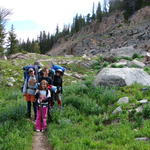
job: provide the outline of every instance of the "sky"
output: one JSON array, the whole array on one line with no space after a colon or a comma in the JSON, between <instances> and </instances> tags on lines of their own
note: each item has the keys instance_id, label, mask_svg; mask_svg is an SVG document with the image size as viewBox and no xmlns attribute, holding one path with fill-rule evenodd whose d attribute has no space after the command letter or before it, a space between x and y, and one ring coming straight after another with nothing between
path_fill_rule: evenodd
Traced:
<instances>
[{"instance_id":1,"label":"sky","mask_svg":"<svg viewBox=\"0 0 150 150\"><path fill-rule=\"evenodd\" d=\"M61 30L65 24L72 24L73 18L77 13L81 14L86 16L88 13L92 14L92 7L94 2L96 10L98 2L100 2L102 6L102 4L103 0L1 0L0 5L0 7L9 9L12 11L12 15L9 16L9 19L6 25L6 30L9 31L11 27L12 23L14 25L15 33L17 34L17 38L22 40L26 40L29 36L29 39L36 39L40 32L41 31L45 31L54 34L56 30L56 26L58 25L60 29Z\"/></svg>"}]
</instances>

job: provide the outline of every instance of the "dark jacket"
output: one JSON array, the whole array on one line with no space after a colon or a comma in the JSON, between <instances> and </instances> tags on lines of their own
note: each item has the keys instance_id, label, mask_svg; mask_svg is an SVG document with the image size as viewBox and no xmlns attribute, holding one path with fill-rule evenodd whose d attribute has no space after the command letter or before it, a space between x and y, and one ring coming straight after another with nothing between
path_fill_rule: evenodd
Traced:
<instances>
[{"instance_id":1,"label":"dark jacket","mask_svg":"<svg viewBox=\"0 0 150 150\"><path fill-rule=\"evenodd\" d=\"M40 77L38 81L39 83L43 80L46 80L47 81L49 85L53 85L53 81L52 81L51 77Z\"/></svg>"},{"instance_id":2,"label":"dark jacket","mask_svg":"<svg viewBox=\"0 0 150 150\"><path fill-rule=\"evenodd\" d=\"M57 87L58 92L61 92L62 94L62 82L63 82L61 77L56 75L54 76L53 85Z\"/></svg>"}]
</instances>

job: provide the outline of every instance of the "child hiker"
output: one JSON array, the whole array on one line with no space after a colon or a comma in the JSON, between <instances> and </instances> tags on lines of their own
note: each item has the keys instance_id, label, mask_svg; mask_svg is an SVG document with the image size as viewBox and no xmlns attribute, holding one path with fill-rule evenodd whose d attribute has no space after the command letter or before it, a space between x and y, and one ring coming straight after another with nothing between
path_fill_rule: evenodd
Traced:
<instances>
[{"instance_id":1,"label":"child hiker","mask_svg":"<svg viewBox=\"0 0 150 150\"><path fill-rule=\"evenodd\" d=\"M31 118L31 102L33 103L34 115L34 119L36 119L36 109L35 100L35 96L37 81L35 76L35 72L33 68L31 68L28 70L29 76L30 77L26 78L23 88L23 95L24 95L27 102L27 117L30 118Z\"/></svg>"},{"instance_id":2,"label":"child hiker","mask_svg":"<svg viewBox=\"0 0 150 150\"><path fill-rule=\"evenodd\" d=\"M48 82L46 80L42 80L40 84L39 88L36 92L36 97L37 107L37 111L36 126L36 131L42 131L42 132L46 130L47 126L47 122L48 108L49 102L51 99L51 93L49 89L48 91Z\"/></svg>"}]
</instances>

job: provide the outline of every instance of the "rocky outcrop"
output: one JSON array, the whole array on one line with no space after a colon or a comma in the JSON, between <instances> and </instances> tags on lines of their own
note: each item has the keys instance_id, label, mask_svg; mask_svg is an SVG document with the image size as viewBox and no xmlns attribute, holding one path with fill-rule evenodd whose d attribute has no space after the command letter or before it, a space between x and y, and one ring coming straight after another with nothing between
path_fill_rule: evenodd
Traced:
<instances>
[{"instance_id":1,"label":"rocky outcrop","mask_svg":"<svg viewBox=\"0 0 150 150\"><path fill-rule=\"evenodd\" d=\"M132 50L135 52L133 53L140 53L136 51L142 50L143 51L147 50L145 46L150 46L150 24L149 26L150 7L147 7L143 8L133 15L131 20L129 24L124 23L124 18L121 12L117 12L109 16L103 18L101 23L93 22L89 25L85 27L79 32L70 37L65 41L64 39L58 40L60 41L56 44L55 44L51 51L48 52L48 55L54 56L59 55L71 54L72 55L81 56L85 54L91 56L95 55L99 55L104 56L107 52L107 55L111 55L110 51L117 50L122 47L129 50L128 52L132 53L129 51ZM127 55L126 51L125 50L124 54L122 50L123 55ZM135 48L130 48L133 47ZM130 56L132 55L131 53Z\"/></svg>"},{"instance_id":2,"label":"rocky outcrop","mask_svg":"<svg viewBox=\"0 0 150 150\"><path fill-rule=\"evenodd\" d=\"M111 49L110 51L103 55L109 56L108 55L115 57L131 57L135 54L137 54L144 55L143 51L134 47L135 46L129 46L127 47L123 47L115 49Z\"/></svg>"},{"instance_id":3,"label":"rocky outcrop","mask_svg":"<svg viewBox=\"0 0 150 150\"><path fill-rule=\"evenodd\" d=\"M134 83L138 83L143 85L150 86L150 75L149 75L144 71L142 70L144 69L130 68L105 68L101 71L100 71L96 77L95 81L94 82L95 85L113 86L123 86L130 85Z\"/></svg>"}]
</instances>

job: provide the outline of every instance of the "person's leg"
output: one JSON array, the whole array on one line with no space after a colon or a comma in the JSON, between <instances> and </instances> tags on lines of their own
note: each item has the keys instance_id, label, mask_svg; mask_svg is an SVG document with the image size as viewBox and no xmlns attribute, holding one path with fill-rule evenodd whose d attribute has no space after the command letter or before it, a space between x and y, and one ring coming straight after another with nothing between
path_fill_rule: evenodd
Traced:
<instances>
[{"instance_id":1,"label":"person's leg","mask_svg":"<svg viewBox=\"0 0 150 150\"><path fill-rule=\"evenodd\" d=\"M43 107L42 110L42 120L43 118L42 123L42 130L45 130L47 127L47 119L48 107Z\"/></svg>"},{"instance_id":2,"label":"person's leg","mask_svg":"<svg viewBox=\"0 0 150 150\"><path fill-rule=\"evenodd\" d=\"M37 112L35 111L37 111L36 102L33 102L33 106L34 114L34 118L36 121L36 116Z\"/></svg>"},{"instance_id":3,"label":"person's leg","mask_svg":"<svg viewBox=\"0 0 150 150\"><path fill-rule=\"evenodd\" d=\"M57 99L58 107L61 108L62 108L62 104L61 95L59 92L57 95Z\"/></svg>"},{"instance_id":4,"label":"person's leg","mask_svg":"<svg viewBox=\"0 0 150 150\"><path fill-rule=\"evenodd\" d=\"M37 111L36 124L36 130L42 130L41 117L41 110L42 108L41 107L37 107Z\"/></svg>"},{"instance_id":5,"label":"person's leg","mask_svg":"<svg viewBox=\"0 0 150 150\"><path fill-rule=\"evenodd\" d=\"M49 103L50 103L50 109L54 107L55 94L56 93L52 92L51 97L51 99Z\"/></svg>"},{"instance_id":6,"label":"person's leg","mask_svg":"<svg viewBox=\"0 0 150 150\"><path fill-rule=\"evenodd\" d=\"M27 101L27 117L29 117L30 119L31 115L31 102L29 101Z\"/></svg>"}]
</instances>

